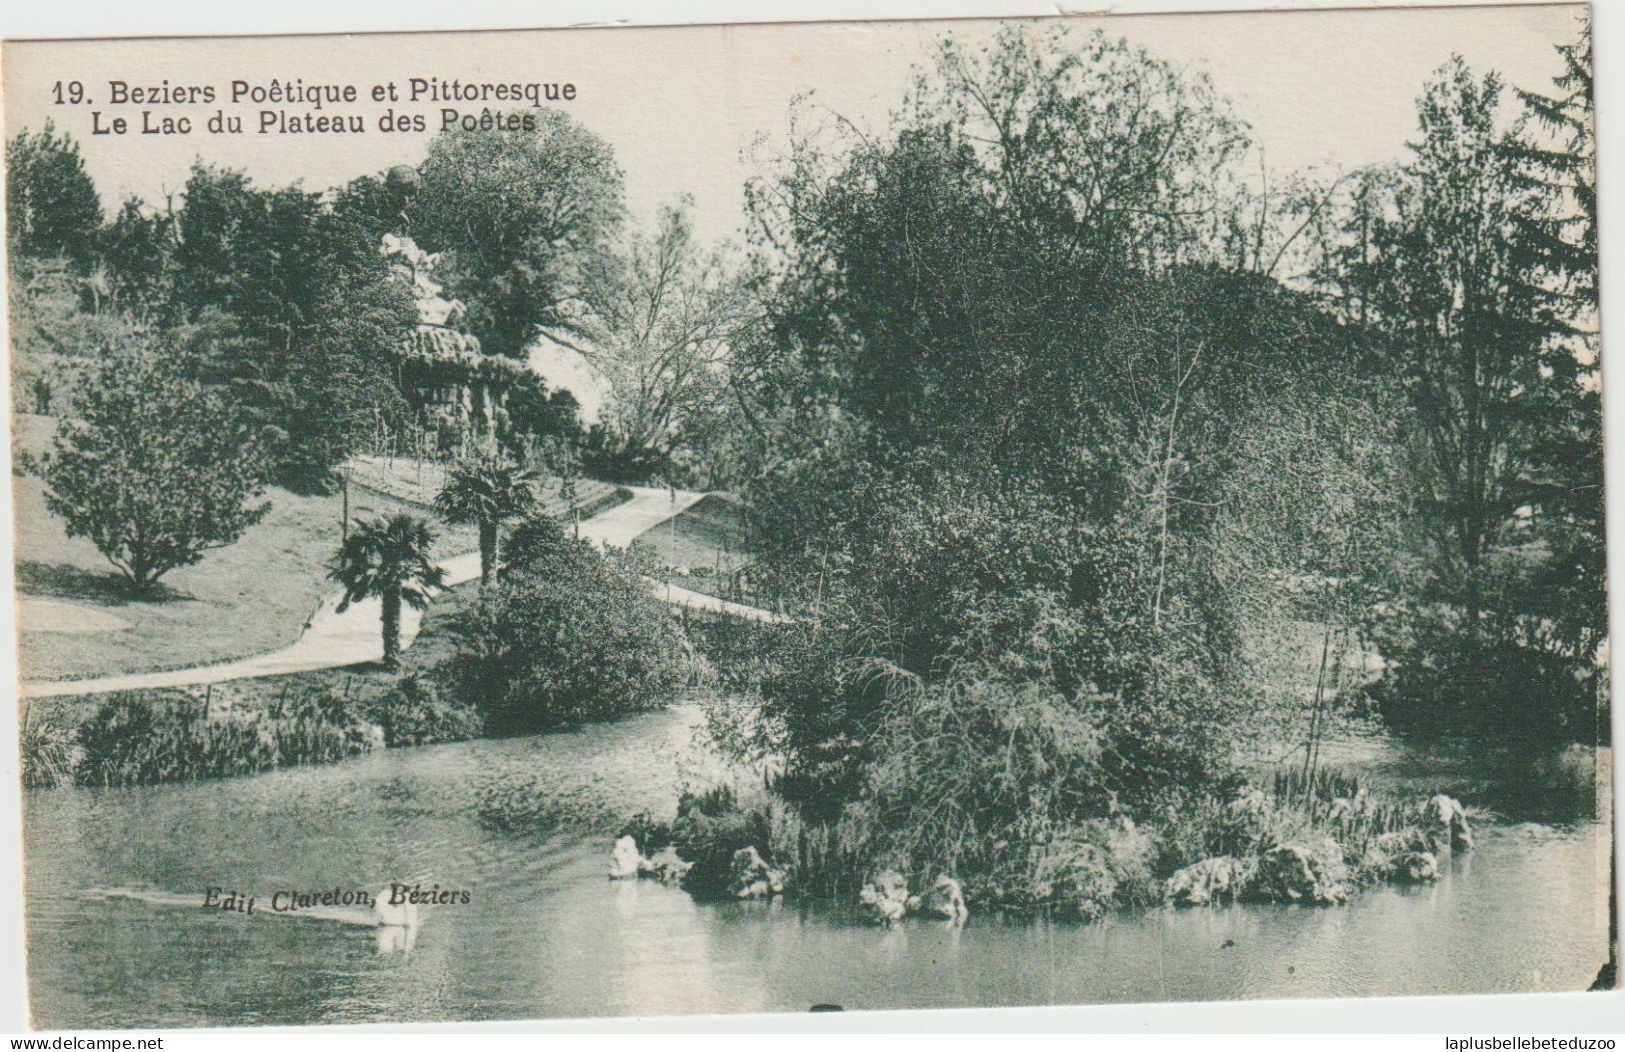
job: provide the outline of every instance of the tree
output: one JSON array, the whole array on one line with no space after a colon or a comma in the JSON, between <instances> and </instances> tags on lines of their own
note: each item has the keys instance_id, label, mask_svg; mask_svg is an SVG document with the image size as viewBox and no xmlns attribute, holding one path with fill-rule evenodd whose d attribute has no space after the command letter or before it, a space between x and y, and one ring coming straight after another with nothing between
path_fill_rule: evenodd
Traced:
<instances>
[{"instance_id":1,"label":"tree","mask_svg":"<svg viewBox=\"0 0 1625 1052\"><path fill-rule=\"evenodd\" d=\"M426 249L448 253L444 274L449 292L467 304L471 328L487 352L520 357L541 328L574 332L583 316L584 264L606 249L622 215L622 177L608 144L558 109L526 110L528 129L443 132L432 141L410 209L414 235Z\"/></svg>"},{"instance_id":2,"label":"tree","mask_svg":"<svg viewBox=\"0 0 1625 1052\"><path fill-rule=\"evenodd\" d=\"M566 509L570 519L573 537L579 538L579 514L578 485L582 477L583 462L580 451L573 442L557 437L545 438L540 448L541 460L558 481L558 496Z\"/></svg>"},{"instance_id":3,"label":"tree","mask_svg":"<svg viewBox=\"0 0 1625 1052\"><path fill-rule=\"evenodd\" d=\"M1119 40L1010 29L978 55L944 43L934 73L922 79L887 136L854 137L832 149L815 136L796 140L776 180L755 183L750 196L761 242L785 260L770 276L769 322L774 334L741 365L767 389L758 395L769 410L800 412L814 448L836 405L843 419L856 418L896 450L935 444L1017 465L1059 465L1045 450L1062 449L1099 420L1097 401L1080 395L1099 373L1099 308L1146 270L1203 253L1195 246L1196 218L1216 204L1209 187L1245 144L1241 128L1202 77L1182 72ZM1102 480L1073 477L1056 483L1079 487Z\"/></svg>"},{"instance_id":4,"label":"tree","mask_svg":"<svg viewBox=\"0 0 1625 1052\"><path fill-rule=\"evenodd\" d=\"M715 418L728 395L726 383L730 342L747 317L748 303L743 286L728 269L720 253L706 253L695 242L691 221L684 206L662 208L654 235L634 234L620 254L606 259L593 293L592 356L610 383L612 425L624 443L653 450L664 457Z\"/></svg>"},{"instance_id":5,"label":"tree","mask_svg":"<svg viewBox=\"0 0 1625 1052\"><path fill-rule=\"evenodd\" d=\"M515 463L499 450L487 449L469 457L459 458L448 470L446 481L435 501L435 511L452 523L476 523L478 528L482 586L489 584L496 570L500 527L503 521L525 515L534 509L537 501L535 474Z\"/></svg>"},{"instance_id":6,"label":"tree","mask_svg":"<svg viewBox=\"0 0 1625 1052\"><path fill-rule=\"evenodd\" d=\"M1419 133L1411 160L1388 178L1372 182L1346 241L1359 246L1342 285L1358 297L1344 312L1360 324L1376 363L1398 381L1411 421L1406 437L1420 559L1414 574L1394 584L1399 603L1375 619L1390 669L1381 693L1388 716L1433 732L1488 732L1529 743L1591 732L1596 648L1603 637L1600 410L1580 320L1594 309L1583 223L1571 211L1586 191L1542 184L1523 126L1506 133L1499 119L1504 87L1494 74L1477 77L1458 56L1437 72L1418 101ZM1563 163L1557 167L1573 175L1587 165Z\"/></svg>"},{"instance_id":7,"label":"tree","mask_svg":"<svg viewBox=\"0 0 1625 1052\"><path fill-rule=\"evenodd\" d=\"M278 482L305 492L331 489L333 467L350 454L380 414L391 419L403 410L392 374L393 354L417 320L410 292L378 250L381 231L354 209L331 210L319 196L295 187L273 190L257 189L243 173L197 165L188 179L174 254L173 294L181 321L208 322L194 340L199 378L229 387L269 430Z\"/></svg>"},{"instance_id":8,"label":"tree","mask_svg":"<svg viewBox=\"0 0 1625 1052\"><path fill-rule=\"evenodd\" d=\"M751 335L742 364L778 462L747 486L761 549L753 573L799 615L756 685L766 749L783 761L782 792L797 805L833 821L889 763L914 763L896 714L901 699L935 698L971 723L1000 711L1029 713L1035 735L1097 753L1059 798L1026 801L1009 829L1045 830L1223 783L1236 750L1260 730L1261 692L1250 675L1246 617L1297 568L1278 550L1241 551L1228 506L1242 491L1242 437L1273 429L1255 416L1288 388L1311 414L1349 368L1343 336L1310 298L1281 288L1255 238L1242 273L1222 268L1225 244L1211 242L1212 184L1239 155L1243 132L1206 83L1117 41L1008 32L980 56L949 47L887 133L855 136L833 153L817 140L797 141L777 178L752 189L760 235L784 262L763 276L767 324ZM960 739L935 755L1021 749L995 720L987 736Z\"/></svg>"},{"instance_id":9,"label":"tree","mask_svg":"<svg viewBox=\"0 0 1625 1052\"><path fill-rule=\"evenodd\" d=\"M43 470L48 508L64 518L69 535L87 537L110 560L134 596L150 595L165 572L198 562L205 551L229 544L265 514L270 505L250 503L260 492L265 467L262 446L238 405L183 375L172 353L139 342L98 364L77 393L76 418L63 421Z\"/></svg>"},{"instance_id":10,"label":"tree","mask_svg":"<svg viewBox=\"0 0 1625 1052\"><path fill-rule=\"evenodd\" d=\"M1547 268L1564 282L1564 291L1571 297L1579 325L1594 325L1597 285L1597 216L1594 120L1594 93L1590 12L1582 14L1578 40L1557 47L1565 68L1553 82L1559 93L1552 96L1521 90L1516 94L1526 109L1526 121L1505 144L1508 152L1519 165L1525 186L1534 192L1542 207L1534 214L1520 215L1519 220L1536 231L1548 255Z\"/></svg>"},{"instance_id":11,"label":"tree","mask_svg":"<svg viewBox=\"0 0 1625 1052\"><path fill-rule=\"evenodd\" d=\"M1368 291L1369 319L1385 336L1419 424L1426 457L1419 465L1430 529L1437 546L1439 579L1463 609L1468 633L1476 632L1484 602L1486 563L1493 547L1514 527L1516 511L1540 497L1540 469L1533 456L1541 432L1557 423L1548 407L1566 397L1578 374L1573 354L1553 346L1555 295L1544 284L1541 256L1524 226L1508 219L1523 214L1528 204L1494 124L1503 86L1494 74L1476 79L1459 57L1437 73L1418 102L1420 136L1387 215L1372 233L1374 263Z\"/></svg>"},{"instance_id":12,"label":"tree","mask_svg":"<svg viewBox=\"0 0 1625 1052\"><path fill-rule=\"evenodd\" d=\"M79 373L102 358L116 354L136 338L131 320L120 312L93 313L81 309L83 288L69 261L61 258L39 259L23 256L12 256L8 284L9 322L13 389L31 391L34 413L61 415L68 411L70 392Z\"/></svg>"},{"instance_id":13,"label":"tree","mask_svg":"<svg viewBox=\"0 0 1625 1052\"><path fill-rule=\"evenodd\" d=\"M330 576L345 589L337 611L344 612L351 604L375 597L380 600L383 655L384 666L394 668L399 662L402 602L419 611L427 607L432 591L444 583L445 571L430 560L434 534L426 520L404 512L355 522L330 567Z\"/></svg>"},{"instance_id":14,"label":"tree","mask_svg":"<svg viewBox=\"0 0 1625 1052\"><path fill-rule=\"evenodd\" d=\"M131 197L124 202L112 221L101 233L101 252L107 266L113 302L136 318L146 321L160 319L172 305L171 299L175 242L175 218L173 212L153 210L138 198Z\"/></svg>"},{"instance_id":15,"label":"tree","mask_svg":"<svg viewBox=\"0 0 1625 1052\"><path fill-rule=\"evenodd\" d=\"M49 120L41 131L31 135L24 130L8 141L6 151L8 244L14 254L38 258L64 256L84 266L95 254L97 231L102 221L102 210L95 186L85 168L78 144L66 133L58 134Z\"/></svg>"},{"instance_id":16,"label":"tree","mask_svg":"<svg viewBox=\"0 0 1625 1052\"><path fill-rule=\"evenodd\" d=\"M1594 661L1607 632L1607 614L1599 359L1597 267L1598 263L1591 28L1589 14L1581 15L1579 39L1557 48L1564 65L1553 96L1519 91L1527 118L1505 144L1530 205L1514 216L1542 255L1547 284L1560 295L1559 338L1573 352L1580 367L1576 388L1548 408L1550 412L1568 414L1568 427L1552 429L1538 452L1551 483L1542 502L1542 528L1553 554L1531 585L1527 598L1551 627L1542 643L1583 662Z\"/></svg>"}]
</instances>

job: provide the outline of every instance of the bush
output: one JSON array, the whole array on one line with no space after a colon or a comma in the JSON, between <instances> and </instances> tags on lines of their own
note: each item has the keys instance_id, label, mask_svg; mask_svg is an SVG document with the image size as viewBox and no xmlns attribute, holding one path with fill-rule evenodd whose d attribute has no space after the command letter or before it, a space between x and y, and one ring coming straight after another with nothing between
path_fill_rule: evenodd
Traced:
<instances>
[{"instance_id":1,"label":"bush","mask_svg":"<svg viewBox=\"0 0 1625 1052\"><path fill-rule=\"evenodd\" d=\"M588 542L567 538L550 520L536 519L516 527L508 542L508 563L500 579L452 624L459 647L447 669L454 683L482 710L487 728L497 733L530 733L661 708L684 683L691 663L690 650L677 619L653 596L650 580L621 556L602 552Z\"/></svg>"},{"instance_id":2,"label":"bush","mask_svg":"<svg viewBox=\"0 0 1625 1052\"><path fill-rule=\"evenodd\" d=\"M1477 644L1461 629L1420 619L1408 634L1390 624L1381 642L1388 669L1369 691L1380 715L1391 728L1427 740L1458 741L1467 738L1513 744L1534 752L1575 742L1596 743L1606 742L1609 728L1608 694L1603 667L1523 644L1512 632L1498 632Z\"/></svg>"},{"instance_id":3,"label":"bush","mask_svg":"<svg viewBox=\"0 0 1625 1052\"><path fill-rule=\"evenodd\" d=\"M1054 718L1086 720L1099 740L1093 790L1097 803L1112 794L1125 805L1150 802L1173 786L1212 784L1226 777L1232 750L1255 718L1238 670L1234 612L1210 565L1191 555L1170 563L1161 577L1140 525L1125 518L1093 526L1033 482L992 475L979 479L925 457L878 497L849 472L819 479L851 500L858 515L827 529L828 546L803 550L780 535L767 570L783 572L806 599L801 625L783 630L771 658L758 667L764 726L773 740L754 744L785 756L784 792L815 821L831 820L861 791L864 771L891 750L907 750L907 727L886 716L892 707L884 668L924 685L943 687L939 699L969 700L958 687L978 681L1046 696ZM976 765L978 750L999 755L1005 747L995 734L964 745L963 762ZM846 518L839 508L817 514Z\"/></svg>"},{"instance_id":4,"label":"bush","mask_svg":"<svg viewBox=\"0 0 1625 1052\"><path fill-rule=\"evenodd\" d=\"M481 733L482 723L479 713L471 707L444 700L434 683L414 674L401 680L391 691L374 701L371 706L372 721L382 728L386 745L390 747L406 746L466 740Z\"/></svg>"},{"instance_id":5,"label":"bush","mask_svg":"<svg viewBox=\"0 0 1625 1052\"><path fill-rule=\"evenodd\" d=\"M74 777L80 785L121 786L243 775L291 765L331 762L384 745L376 729L353 718L342 699L314 691L277 702L263 717L207 715L195 699L159 699L134 693L110 694L78 730L78 739L84 753Z\"/></svg>"}]
</instances>

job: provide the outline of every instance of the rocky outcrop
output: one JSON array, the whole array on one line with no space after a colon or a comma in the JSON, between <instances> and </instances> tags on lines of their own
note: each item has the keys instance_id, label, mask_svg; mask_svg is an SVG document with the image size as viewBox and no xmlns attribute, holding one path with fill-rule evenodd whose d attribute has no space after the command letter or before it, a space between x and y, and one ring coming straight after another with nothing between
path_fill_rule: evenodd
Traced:
<instances>
[{"instance_id":1,"label":"rocky outcrop","mask_svg":"<svg viewBox=\"0 0 1625 1052\"><path fill-rule=\"evenodd\" d=\"M1252 894L1270 901L1333 904L1346 901L1352 891L1347 868L1343 860L1341 846L1328 838L1309 844L1281 844L1270 849L1259 859L1257 871L1249 889Z\"/></svg>"},{"instance_id":2,"label":"rocky outcrop","mask_svg":"<svg viewBox=\"0 0 1625 1052\"><path fill-rule=\"evenodd\" d=\"M862 887L859 896L860 903L868 909L877 920L883 923L895 923L902 920L907 912L909 894L905 878L898 871L888 869L877 874Z\"/></svg>"},{"instance_id":3,"label":"rocky outcrop","mask_svg":"<svg viewBox=\"0 0 1625 1052\"><path fill-rule=\"evenodd\" d=\"M651 857L642 859L639 868L639 875L655 879L667 884L680 884L694 865L682 859L677 853L675 847L667 846Z\"/></svg>"},{"instance_id":4,"label":"rocky outcrop","mask_svg":"<svg viewBox=\"0 0 1625 1052\"><path fill-rule=\"evenodd\" d=\"M634 837L630 835L623 835L614 842L608 875L610 879L633 879L641 877L656 879L669 884L680 883L693 866L679 857L674 847L665 846L652 857L643 856Z\"/></svg>"},{"instance_id":5,"label":"rocky outcrop","mask_svg":"<svg viewBox=\"0 0 1625 1052\"><path fill-rule=\"evenodd\" d=\"M1449 796L1441 793L1434 796L1425 802L1420 809L1424 821L1442 838L1447 837L1452 848L1471 848L1473 844L1473 835L1466 811L1460 802Z\"/></svg>"},{"instance_id":6,"label":"rocky outcrop","mask_svg":"<svg viewBox=\"0 0 1625 1052\"><path fill-rule=\"evenodd\" d=\"M1379 835L1369 844L1361 861L1361 871L1377 879L1413 883L1425 882L1437 879L1439 871L1435 837L1418 829L1407 829Z\"/></svg>"},{"instance_id":7,"label":"rocky outcrop","mask_svg":"<svg viewBox=\"0 0 1625 1052\"><path fill-rule=\"evenodd\" d=\"M957 923L962 923L969 918L968 906L960 882L946 874L941 874L924 894L907 897L906 904L908 911L936 916Z\"/></svg>"},{"instance_id":8,"label":"rocky outcrop","mask_svg":"<svg viewBox=\"0 0 1625 1052\"><path fill-rule=\"evenodd\" d=\"M1179 905L1205 905L1217 902L1234 901L1241 893L1253 875L1256 863L1227 856L1218 856L1205 859L1176 871L1166 882L1165 893L1168 900Z\"/></svg>"},{"instance_id":9,"label":"rocky outcrop","mask_svg":"<svg viewBox=\"0 0 1625 1052\"><path fill-rule=\"evenodd\" d=\"M1438 878L1438 861L1433 853L1425 851L1403 853L1391 859L1388 867L1389 879L1409 883L1420 883L1433 881Z\"/></svg>"},{"instance_id":10,"label":"rocky outcrop","mask_svg":"<svg viewBox=\"0 0 1625 1052\"><path fill-rule=\"evenodd\" d=\"M769 897L783 893L787 874L784 869L771 866L752 845L735 851L731 864L728 891L731 896L737 899L749 899Z\"/></svg>"},{"instance_id":11,"label":"rocky outcrop","mask_svg":"<svg viewBox=\"0 0 1625 1052\"><path fill-rule=\"evenodd\" d=\"M627 835L617 839L612 849L611 861L608 875L610 879L633 879L640 875L644 861L634 837Z\"/></svg>"}]
</instances>

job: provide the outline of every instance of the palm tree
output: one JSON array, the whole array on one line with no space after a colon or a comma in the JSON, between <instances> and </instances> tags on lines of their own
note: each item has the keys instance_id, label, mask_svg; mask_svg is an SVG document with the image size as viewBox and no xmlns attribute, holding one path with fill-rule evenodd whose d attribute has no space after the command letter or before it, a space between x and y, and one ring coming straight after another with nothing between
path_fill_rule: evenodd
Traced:
<instances>
[{"instance_id":1,"label":"palm tree","mask_svg":"<svg viewBox=\"0 0 1625 1052\"><path fill-rule=\"evenodd\" d=\"M377 596L382 608L383 660L386 667L395 668L399 663L401 610L403 601L420 611L428 605L430 590L443 585L444 571L429 559L434 535L427 521L406 512L355 522L330 568L330 575L346 589L337 610L342 613L352 603Z\"/></svg>"},{"instance_id":2,"label":"palm tree","mask_svg":"<svg viewBox=\"0 0 1625 1052\"><path fill-rule=\"evenodd\" d=\"M488 451L477 456L459 459L449 470L446 481L435 501L435 508L447 521L455 523L475 523L478 527L482 586L488 584L495 570L498 551L498 531L502 521L529 513L536 507L535 473L518 465L499 452Z\"/></svg>"}]
</instances>

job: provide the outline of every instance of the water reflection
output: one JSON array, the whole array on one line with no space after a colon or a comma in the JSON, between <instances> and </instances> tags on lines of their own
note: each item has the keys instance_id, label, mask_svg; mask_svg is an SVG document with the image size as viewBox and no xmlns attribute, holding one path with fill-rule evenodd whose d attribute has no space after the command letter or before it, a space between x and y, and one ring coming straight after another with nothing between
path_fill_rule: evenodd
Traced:
<instances>
[{"instance_id":1,"label":"water reflection","mask_svg":"<svg viewBox=\"0 0 1625 1052\"><path fill-rule=\"evenodd\" d=\"M684 893L652 882L605 880L608 839L603 831L510 832L479 820L474 802L494 786L566 798L593 824L642 810L665 811L705 760L690 745L697 714L682 709L569 735L402 750L335 766L286 771L244 780L142 789L30 793L25 802L29 951L36 1025L53 1027L209 1025L806 1010L819 1003L848 1009L1584 989L1606 955L1608 854L1602 823L1504 824L1483 830L1477 851L1455 854L1434 886L1373 889L1348 907L1135 911L1085 926L974 915L967 926L923 920L888 930L866 926L839 911L803 909L782 901L699 905ZM390 877L470 891L470 903L422 907L417 925L382 928L319 915L228 914L198 908L205 886L221 885L268 897L275 888L375 888Z\"/></svg>"}]
</instances>

